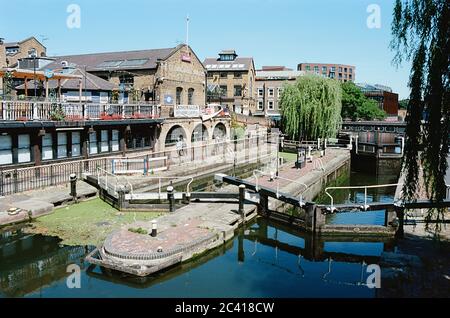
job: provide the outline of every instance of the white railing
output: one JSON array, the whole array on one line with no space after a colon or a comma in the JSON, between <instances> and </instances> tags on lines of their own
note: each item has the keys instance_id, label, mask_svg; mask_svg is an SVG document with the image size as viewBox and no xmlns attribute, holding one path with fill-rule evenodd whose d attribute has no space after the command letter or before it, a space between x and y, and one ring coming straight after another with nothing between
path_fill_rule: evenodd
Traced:
<instances>
[{"instance_id":1,"label":"white railing","mask_svg":"<svg viewBox=\"0 0 450 318\"><path fill-rule=\"evenodd\" d=\"M331 187L326 187L325 192L331 200L330 211L332 212L336 210L335 206L334 205L334 199L332 195L327 191L331 190L345 190L360 189L364 189L364 206L360 206L365 211L370 207L367 203L367 190L370 189L381 188L392 187L396 187L403 184L399 183L395 183L397 184L384 184L380 185L360 186L353 186Z\"/></svg>"},{"instance_id":2,"label":"white railing","mask_svg":"<svg viewBox=\"0 0 450 318\"><path fill-rule=\"evenodd\" d=\"M158 180L158 193L152 192L134 193L132 187L129 194L125 195L125 199L130 200L160 200L167 199L167 192L162 190L162 180L166 180L170 181L170 186L172 183L172 181L185 181L189 180L186 186L186 196L190 198L190 187L194 179L194 178L190 176L184 177L160 177L157 176L153 177L146 177L146 180ZM182 199L181 193L175 193L175 199Z\"/></svg>"},{"instance_id":3,"label":"white railing","mask_svg":"<svg viewBox=\"0 0 450 318\"><path fill-rule=\"evenodd\" d=\"M160 114L160 108L158 105L140 104L112 104L76 103L44 102L38 101L34 102L26 101L0 101L0 115L2 120L15 120L20 121L43 120L68 120L70 121L95 119L106 120L129 119L134 119L157 118Z\"/></svg>"}]
</instances>

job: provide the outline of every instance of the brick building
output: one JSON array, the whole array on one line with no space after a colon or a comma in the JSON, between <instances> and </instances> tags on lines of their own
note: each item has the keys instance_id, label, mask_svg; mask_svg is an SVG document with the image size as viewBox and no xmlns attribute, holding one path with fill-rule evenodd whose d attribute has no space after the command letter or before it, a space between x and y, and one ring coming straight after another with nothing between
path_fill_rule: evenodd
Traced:
<instances>
[{"instance_id":1,"label":"brick building","mask_svg":"<svg viewBox=\"0 0 450 318\"><path fill-rule=\"evenodd\" d=\"M291 83L296 81L298 77L304 75L304 71L294 71L283 66L263 66L261 70L256 71L257 110L255 114L257 116L262 116L269 117L276 121L280 120L281 116L279 104L283 87L287 83Z\"/></svg>"},{"instance_id":2,"label":"brick building","mask_svg":"<svg viewBox=\"0 0 450 318\"><path fill-rule=\"evenodd\" d=\"M174 104L195 105L205 105L205 85L206 71L201 62L191 48L185 45L180 45L173 48L155 49L136 51L101 53L53 57L55 62L45 67L52 69L60 68L64 64L86 70L87 72L110 82L118 87L118 103L148 102L162 106L164 112L170 112Z\"/></svg>"},{"instance_id":3,"label":"brick building","mask_svg":"<svg viewBox=\"0 0 450 318\"><path fill-rule=\"evenodd\" d=\"M6 53L3 38L0 38L0 68L2 68L6 67ZM0 77L0 96L3 95L3 89L4 91L3 82L3 78Z\"/></svg>"},{"instance_id":4,"label":"brick building","mask_svg":"<svg viewBox=\"0 0 450 318\"><path fill-rule=\"evenodd\" d=\"M355 81L356 76L355 67L351 65L337 64L312 63L311 63L299 63L298 66L298 71L303 71L307 73L319 75L330 78L336 79L342 82Z\"/></svg>"},{"instance_id":5,"label":"brick building","mask_svg":"<svg viewBox=\"0 0 450 318\"><path fill-rule=\"evenodd\" d=\"M41 43L34 37L30 37L18 42L9 42L5 43L6 59L6 66L12 68L17 67L19 60L25 58L30 57L33 53L37 57L46 57L46 47Z\"/></svg>"},{"instance_id":6,"label":"brick building","mask_svg":"<svg viewBox=\"0 0 450 318\"><path fill-rule=\"evenodd\" d=\"M206 58L203 63L207 71L207 88L208 90L207 103L218 103L237 113L248 115L252 115L256 113L255 87L255 79L256 75L253 57L239 57L234 50L225 50L219 53L219 58Z\"/></svg>"},{"instance_id":7,"label":"brick building","mask_svg":"<svg viewBox=\"0 0 450 318\"><path fill-rule=\"evenodd\" d=\"M392 92L391 88L387 86L378 84L372 85L365 83L358 83L356 84L367 97L374 100L378 103L380 109L383 109L390 117L398 116L398 112L399 104L398 94Z\"/></svg>"}]
</instances>

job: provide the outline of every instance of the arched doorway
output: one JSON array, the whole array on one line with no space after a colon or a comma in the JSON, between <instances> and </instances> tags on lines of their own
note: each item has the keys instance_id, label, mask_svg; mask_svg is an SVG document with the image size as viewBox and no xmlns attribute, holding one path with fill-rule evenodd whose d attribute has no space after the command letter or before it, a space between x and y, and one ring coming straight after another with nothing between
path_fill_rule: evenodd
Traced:
<instances>
[{"instance_id":1,"label":"arched doorway","mask_svg":"<svg viewBox=\"0 0 450 318\"><path fill-rule=\"evenodd\" d=\"M214 127L212 139L217 140L218 140L222 141L226 139L227 135L226 127L223 123L219 123Z\"/></svg>"},{"instance_id":2,"label":"arched doorway","mask_svg":"<svg viewBox=\"0 0 450 318\"><path fill-rule=\"evenodd\" d=\"M208 132L206 126L202 124L198 124L193 131L191 138L191 142L206 141L208 140Z\"/></svg>"},{"instance_id":3,"label":"arched doorway","mask_svg":"<svg viewBox=\"0 0 450 318\"><path fill-rule=\"evenodd\" d=\"M165 146L168 147L176 145L177 142L181 140L186 142L186 134L184 129L179 125L174 125L169 131L166 136L165 142Z\"/></svg>"}]
</instances>

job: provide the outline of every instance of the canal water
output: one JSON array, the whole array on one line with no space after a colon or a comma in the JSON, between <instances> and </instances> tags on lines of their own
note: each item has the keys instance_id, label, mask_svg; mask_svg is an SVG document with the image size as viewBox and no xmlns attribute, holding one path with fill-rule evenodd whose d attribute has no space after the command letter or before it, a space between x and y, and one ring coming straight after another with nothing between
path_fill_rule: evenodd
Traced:
<instances>
[{"instance_id":1,"label":"canal water","mask_svg":"<svg viewBox=\"0 0 450 318\"><path fill-rule=\"evenodd\" d=\"M392 241L351 242L340 239L323 241L282 225L259 220L239 230L234 239L223 246L182 265L176 266L157 275L146 278L130 278L84 263L83 258L93 248L82 246L77 247L61 246L58 238L25 234L19 229L13 232L3 232L0 237L0 297L376 297L377 291L365 285L368 275L367 264L376 263L383 250L390 250L396 246ZM384 211L365 213L346 213L328 216L328 223L356 223L377 224L384 221ZM368 184L396 182L396 176L383 178L353 172L348 179L339 181L344 184ZM67 268L71 263L81 266L81 288L69 289L66 284ZM339 203L348 200L361 200L361 191L343 191L335 194ZM392 200L396 188L389 190L370 192L372 200ZM322 194L318 200L327 200Z\"/></svg>"}]
</instances>

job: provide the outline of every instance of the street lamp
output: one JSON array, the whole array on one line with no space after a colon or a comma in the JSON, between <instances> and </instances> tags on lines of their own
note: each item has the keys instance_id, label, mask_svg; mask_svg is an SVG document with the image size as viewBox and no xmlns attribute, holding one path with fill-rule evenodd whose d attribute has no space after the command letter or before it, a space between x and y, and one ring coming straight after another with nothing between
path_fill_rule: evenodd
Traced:
<instances>
[{"instance_id":1,"label":"street lamp","mask_svg":"<svg viewBox=\"0 0 450 318\"><path fill-rule=\"evenodd\" d=\"M33 60L33 63L34 79L33 78L34 84L34 96L36 100L37 95L37 91L36 74L36 59L37 55L36 48L35 50L34 48L29 51L29 58L30 56Z\"/></svg>"}]
</instances>

